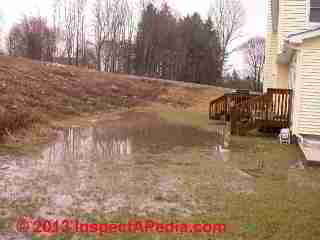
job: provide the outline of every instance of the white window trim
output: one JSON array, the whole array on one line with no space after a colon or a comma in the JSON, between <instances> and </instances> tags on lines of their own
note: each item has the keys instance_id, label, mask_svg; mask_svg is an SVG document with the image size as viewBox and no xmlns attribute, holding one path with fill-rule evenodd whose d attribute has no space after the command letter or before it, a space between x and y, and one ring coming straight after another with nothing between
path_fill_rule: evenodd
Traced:
<instances>
[{"instance_id":1,"label":"white window trim","mask_svg":"<svg viewBox=\"0 0 320 240\"><path fill-rule=\"evenodd\" d=\"M312 28L317 27L319 27L320 26L320 22L311 22L310 19L310 11L311 7L310 0L306 0L306 21L308 26Z\"/></svg>"}]
</instances>

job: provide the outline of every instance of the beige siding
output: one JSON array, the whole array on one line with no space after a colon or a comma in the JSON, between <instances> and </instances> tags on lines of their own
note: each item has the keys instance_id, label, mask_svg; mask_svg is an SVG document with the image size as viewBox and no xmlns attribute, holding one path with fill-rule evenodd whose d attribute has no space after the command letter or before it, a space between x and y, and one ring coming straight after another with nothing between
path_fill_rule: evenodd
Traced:
<instances>
[{"instance_id":1,"label":"beige siding","mask_svg":"<svg viewBox=\"0 0 320 240\"><path fill-rule=\"evenodd\" d=\"M271 10L272 6L271 4L272 0L268 0L266 1L267 15L267 32L270 33L272 32L272 12Z\"/></svg>"},{"instance_id":2,"label":"beige siding","mask_svg":"<svg viewBox=\"0 0 320 240\"><path fill-rule=\"evenodd\" d=\"M293 90L293 98L292 102L293 106L292 111L292 119L291 117L292 123L292 131L295 135L299 134L298 123L298 117L300 106L300 87L301 83L300 79L301 79L300 75L301 63L301 52L302 51L298 50L292 60L293 60L290 64L291 71L290 78L290 83L291 87ZM294 72L294 75L291 73Z\"/></svg>"},{"instance_id":3,"label":"beige siding","mask_svg":"<svg viewBox=\"0 0 320 240\"><path fill-rule=\"evenodd\" d=\"M296 49L296 54L291 64L287 67L277 63L277 54L281 53L284 41L290 34L305 31L311 29L307 20L307 0L279 0L279 16L278 33L272 33L271 0L267 0L268 18L268 22L266 42L266 59L264 77L264 89L272 87L286 88L288 79L295 77L295 82L291 81L290 84L294 91L292 120L293 122L292 129L294 134L313 134L320 135L320 38L315 38L304 41L303 45Z\"/></svg>"},{"instance_id":4,"label":"beige siding","mask_svg":"<svg viewBox=\"0 0 320 240\"><path fill-rule=\"evenodd\" d=\"M282 88L287 89L289 86L289 65L287 64L278 64L278 70L276 86L274 87L278 88Z\"/></svg>"},{"instance_id":5,"label":"beige siding","mask_svg":"<svg viewBox=\"0 0 320 240\"><path fill-rule=\"evenodd\" d=\"M304 31L309 29L309 27L307 23L307 7L306 9L307 4L307 0L279 0L279 26L278 30L279 34L278 44L279 46L278 51L281 52L282 50L283 45L283 41L289 34ZM271 0L267 0L270 1L271 3Z\"/></svg>"},{"instance_id":6,"label":"beige siding","mask_svg":"<svg viewBox=\"0 0 320 240\"><path fill-rule=\"evenodd\" d=\"M318 36L317 38L313 38L304 40L302 48L303 47L305 49L320 49L320 41Z\"/></svg>"},{"instance_id":7,"label":"beige siding","mask_svg":"<svg viewBox=\"0 0 320 240\"><path fill-rule=\"evenodd\" d=\"M266 48L266 61L264 67L264 91L266 91L268 87L269 88L273 88L277 80L277 68L276 61L277 51L278 37L278 33L273 33L272 28L272 19L271 4L271 0L267 0L266 2L267 14L268 18L267 25Z\"/></svg>"},{"instance_id":8,"label":"beige siding","mask_svg":"<svg viewBox=\"0 0 320 240\"><path fill-rule=\"evenodd\" d=\"M301 50L302 58L301 56L300 72L298 81L300 81L300 91L299 96L300 100L300 104L298 112L298 130L300 134L320 134L320 49L314 49L306 48Z\"/></svg>"},{"instance_id":9,"label":"beige siding","mask_svg":"<svg viewBox=\"0 0 320 240\"><path fill-rule=\"evenodd\" d=\"M274 88L277 82L277 66L276 62L277 54L277 33L269 33L267 34L266 47L266 60L264 68L264 90L266 91L267 88Z\"/></svg>"}]
</instances>

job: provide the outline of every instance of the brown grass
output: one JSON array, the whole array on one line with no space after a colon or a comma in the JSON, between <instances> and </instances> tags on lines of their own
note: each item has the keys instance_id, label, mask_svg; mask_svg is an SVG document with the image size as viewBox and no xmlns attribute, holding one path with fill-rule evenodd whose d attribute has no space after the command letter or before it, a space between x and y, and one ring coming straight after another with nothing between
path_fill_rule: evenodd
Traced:
<instances>
[{"instance_id":1,"label":"brown grass","mask_svg":"<svg viewBox=\"0 0 320 240\"><path fill-rule=\"evenodd\" d=\"M133 78L124 75L108 74L82 68L52 64L47 64L22 58L16 58L4 56L0 56L0 137L13 133L20 129L27 128L36 124L41 123L47 125L52 119L59 120L80 115L83 113L106 112L123 108L128 108L139 105L145 105L151 103L159 103L179 107L187 108L196 106L201 104L203 110L207 109L207 105L210 99L222 94L225 91L221 88L212 87L204 88L186 86L167 82L144 79L137 77Z\"/></svg>"}]
</instances>

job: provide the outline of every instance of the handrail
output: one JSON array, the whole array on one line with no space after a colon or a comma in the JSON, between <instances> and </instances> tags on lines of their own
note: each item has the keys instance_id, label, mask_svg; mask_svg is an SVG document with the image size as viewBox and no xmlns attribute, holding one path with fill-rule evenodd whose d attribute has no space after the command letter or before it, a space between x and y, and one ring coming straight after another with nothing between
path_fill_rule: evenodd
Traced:
<instances>
[{"instance_id":1,"label":"handrail","mask_svg":"<svg viewBox=\"0 0 320 240\"><path fill-rule=\"evenodd\" d=\"M256 120L261 120L268 119L268 112L267 110L272 102L272 96L270 95L264 95L256 97L255 97L232 108L231 113L231 134L236 134L241 135L240 132L242 130L246 130L243 128L249 128L253 127L256 123Z\"/></svg>"},{"instance_id":2,"label":"handrail","mask_svg":"<svg viewBox=\"0 0 320 240\"><path fill-rule=\"evenodd\" d=\"M246 101L259 95L255 94L235 93L227 93L222 96L213 100L210 102L209 111L209 119L219 119L223 114L225 118L225 120L226 120L230 119L231 109L234 106Z\"/></svg>"},{"instance_id":3,"label":"handrail","mask_svg":"<svg viewBox=\"0 0 320 240\"><path fill-rule=\"evenodd\" d=\"M223 95L211 101L209 107L209 119L215 119L217 114L224 114L225 112L225 95Z\"/></svg>"},{"instance_id":4,"label":"handrail","mask_svg":"<svg viewBox=\"0 0 320 240\"><path fill-rule=\"evenodd\" d=\"M244 130L256 127L260 127L261 124L263 128L264 127L276 123L276 126L285 127L289 127L290 123L291 109L292 94L292 90L284 89L268 89L268 92L264 95L255 97L242 102L231 109L231 128L232 134L237 133L241 130Z\"/></svg>"},{"instance_id":5,"label":"handrail","mask_svg":"<svg viewBox=\"0 0 320 240\"><path fill-rule=\"evenodd\" d=\"M225 95L223 95L211 101L210 104L211 105L219 101L225 97Z\"/></svg>"}]
</instances>

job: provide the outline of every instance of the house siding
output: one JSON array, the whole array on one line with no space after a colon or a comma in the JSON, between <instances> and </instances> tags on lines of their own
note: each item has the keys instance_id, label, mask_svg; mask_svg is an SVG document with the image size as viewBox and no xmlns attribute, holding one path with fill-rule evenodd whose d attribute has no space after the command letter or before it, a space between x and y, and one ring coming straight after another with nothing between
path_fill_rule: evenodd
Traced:
<instances>
[{"instance_id":1,"label":"house siding","mask_svg":"<svg viewBox=\"0 0 320 240\"><path fill-rule=\"evenodd\" d=\"M274 87L277 80L277 69L276 60L277 52L278 38L278 34L277 32L273 32L272 25L272 9L271 0L267 0L266 2L267 14L267 29L266 42L266 46L265 53L266 59L264 67L264 72L263 76L264 80L264 92L266 92L268 88L272 88Z\"/></svg>"},{"instance_id":2,"label":"house siding","mask_svg":"<svg viewBox=\"0 0 320 240\"><path fill-rule=\"evenodd\" d=\"M266 45L266 59L264 67L264 90L265 92L268 88L272 88L275 87L275 83L277 82L277 66L276 62L277 52L277 39L278 34L271 32L267 34Z\"/></svg>"},{"instance_id":3,"label":"house siding","mask_svg":"<svg viewBox=\"0 0 320 240\"><path fill-rule=\"evenodd\" d=\"M289 86L289 65L287 64L278 64L277 67L277 77L276 88L282 88L287 89Z\"/></svg>"},{"instance_id":4,"label":"house siding","mask_svg":"<svg viewBox=\"0 0 320 240\"><path fill-rule=\"evenodd\" d=\"M307 0L279 0L279 21L278 30L279 34L278 43L278 53L282 52L283 48L284 38L285 40L288 36L290 34L304 31L309 29L307 22ZM272 0L267 0L270 1Z\"/></svg>"},{"instance_id":5,"label":"house siding","mask_svg":"<svg viewBox=\"0 0 320 240\"><path fill-rule=\"evenodd\" d=\"M283 78L284 69L278 66L277 61L277 54L281 53L283 49L283 45L284 41L288 36L289 34L304 31L309 29L307 22L307 10L306 12L307 0L279 0L279 11L278 32L273 32L272 27L272 0L268 0L266 5L267 9L267 15L268 19L267 24L266 49L266 60L264 68L264 92L269 88L287 88L288 82L288 77Z\"/></svg>"},{"instance_id":6,"label":"house siding","mask_svg":"<svg viewBox=\"0 0 320 240\"><path fill-rule=\"evenodd\" d=\"M283 51L283 45L285 40L289 34L302 32L310 29L311 27L307 19L308 10L307 12L308 0L279 0L279 9L278 32L272 32L271 0L267 0L268 20L266 43L266 59L264 77L264 90L271 87L278 88L286 88L286 81L292 87L294 92L292 118L292 130L294 134L303 134L320 135L320 37L305 40L301 46L295 45L295 54L287 68L277 63L277 55ZM291 81L292 73L294 73L296 81ZM291 70L288 73L289 79L286 75L287 69Z\"/></svg>"},{"instance_id":7,"label":"house siding","mask_svg":"<svg viewBox=\"0 0 320 240\"><path fill-rule=\"evenodd\" d=\"M299 103L298 118L298 130L299 134L315 134L320 135L320 48L313 49L308 47L301 48L301 54L300 72L298 81L300 81Z\"/></svg>"},{"instance_id":8,"label":"house siding","mask_svg":"<svg viewBox=\"0 0 320 240\"><path fill-rule=\"evenodd\" d=\"M292 133L296 135L299 134L298 121L299 112L300 108L300 93L301 83L300 79L301 79L300 75L301 63L301 51L297 50L294 57L293 58L291 64L290 62L291 73L291 75L293 71L296 79L292 79L292 74L290 77L290 85L293 91L293 95L292 104L293 104L291 120L292 122L292 128L291 126Z\"/></svg>"},{"instance_id":9,"label":"house siding","mask_svg":"<svg viewBox=\"0 0 320 240\"><path fill-rule=\"evenodd\" d=\"M272 26L272 3L271 5L272 0L268 0L266 1L267 15L267 32L270 33L273 31Z\"/></svg>"}]
</instances>

